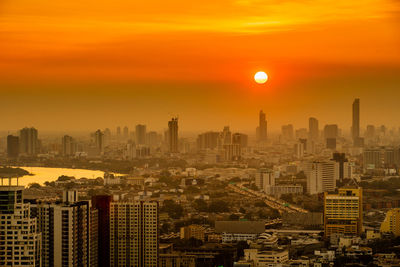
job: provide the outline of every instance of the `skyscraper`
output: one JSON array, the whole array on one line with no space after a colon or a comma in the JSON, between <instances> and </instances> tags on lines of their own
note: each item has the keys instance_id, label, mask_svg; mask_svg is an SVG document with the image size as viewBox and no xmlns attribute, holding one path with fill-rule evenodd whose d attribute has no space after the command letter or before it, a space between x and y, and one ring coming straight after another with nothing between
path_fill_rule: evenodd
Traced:
<instances>
[{"instance_id":1,"label":"skyscraper","mask_svg":"<svg viewBox=\"0 0 400 267\"><path fill-rule=\"evenodd\" d=\"M14 158L18 157L19 153L19 138L18 136L8 135L7 138L7 156L10 158Z\"/></svg>"},{"instance_id":2,"label":"skyscraper","mask_svg":"<svg viewBox=\"0 0 400 267\"><path fill-rule=\"evenodd\" d=\"M110 267L110 208L112 197L108 195L98 195L92 197L92 204L94 208L98 210L98 233L97 231L98 239L98 267Z\"/></svg>"},{"instance_id":3,"label":"skyscraper","mask_svg":"<svg viewBox=\"0 0 400 267\"><path fill-rule=\"evenodd\" d=\"M362 232L362 204L363 206L362 197L362 188L340 188L337 194L332 194L325 192L324 197L324 222L325 236L328 237L334 233L353 235L360 235Z\"/></svg>"},{"instance_id":4,"label":"skyscraper","mask_svg":"<svg viewBox=\"0 0 400 267\"><path fill-rule=\"evenodd\" d=\"M142 145L146 144L146 125L137 124L135 129L136 145Z\"/></svg>"},{"instance_id":5,"label":"skyscraper","mask_svg":"<svg viewBox=\"0 0 400 267\"><path fill-rule=\"evenodd\" d=\"M71 156L75 154L76 150L76 144L71 136L67 135L66 135L62 137L62 155L65 156Z\"/></svg>"},{"instance_id":6,"label":"skyscraper","mask_svg":"<svg viewBox=\"0 0 400 267\"><path fill-rule=\"evenodd\" d=\"M335 190L336 186L336 181L339 180L339 163L332 161L316 161L307 163L305 173L307 177L307 192L310 194L316 194L324 192L330 192Z\"/></svg>"},{"instance_id":7,"label":"skyscraper","mask_svg":"<svg viewBox=\"0 0 400 267\"><path fill-rule=\"evenodd\" d=\"M319 124L317 119L313 117L310 117L309 120L309 137L312 141L316 141L318 139L319 135Z\"/></svg>"},{"instance_id":8,"label":"skyscraper","mask_svg":"<svg viewBox=\"0 0 400 267\"><path fill-rule=\"evenodd\" d=\"M360 100L357 98L356 98L353 103L352 108L352 137L354 142L357 142L357 140L360 136Z\"/></svg>"},{"instance_id":9,"label":"skyscraper","mask_svg":"<svg viewBox=\"0 0 400 267\"><path fill-rule=\"evenodd\" d=\"M178 118L176 117L174 118L172 118L172 120L168 122L168 138L169 152L173 153L177 153L178 151Z\"/></svg>"},{"instance_id":10,"label":"skyscraper","mask_svg":"<svg viewBox=\"0 0 400 267\"><path fill-rule=\"evenodd\" d=\"M266 141L267 139L267 127L266 114L261 110L259 114L259 125L257 128L257 137L258 141Z\"/></svg>"},{"instance_id":11,"label":"skyscraper","mask_svg":"<svg viewBox=\"0 0 400 267\"><path fill-rule=\"evenodd\" d=\"M42 267L58 266L62 267L85 266L92 266L91 261L97 263L97 254L91 256L91 253L97 253L97 247L91 247L97 245L97 242L92 244L90 238L91 234L90 224L92 219L97 226L96 218L91 216L90 201L78 201L77 191L65 191L63 195L63 201L61 204L49 203L39 203L32 206L32 214L37 217L39 230L42 234L43 245L42 254L43 260ZM97 239L92 237L92 241Z\"/></svg>"},{"instance_id":12,"label":"skyscraper","mask_svg":"<svg viewBox=\"0 0 400 267\"><path fill-rule=\"evenodd\" d=\"M325 125L324 130L324 138L326 139L330 138L334 138L336 139L339 135L339 130L337 125L335 124L327 124L329 125Z\"/></svg>"},{"instance_id":13,"label":"skyscraper","mask_svg":"<svg viewBox=\"0 0 400 267\"><path fill-rule=\"evenodd\" d=\"M103 153L104 151L104 134L101 130L97 130L94 134L95 144L95 146L99 154Z\"/></svg>"},{"instance_id":14,"label":"skyscraper","mask_svg":"<svg viewBox=\"0 0 400 267\"><path fill-rule=\"evenodd\" d=\"M37 219L32 217L30 213L30 203L23 203L23 196L22 194L24 187L15 185L1 185L0 190L0 266L18 266L41 267L41 235L37 227Z\"/></svg>"},{"instance_id":15,"label":"skyscraper","mask_svg":"<svg viewBox=\"0 0 400 267\"><path fill-rule=\"evenodd\" d=\"M294 131L293 126L292 124L287 124L289 125L283 125L282 128L282 137L284 141L294 140L293 139L294 135Z\"/></svg>"},{"instance_id":16,"label":"skyscraper","mask_svg":"<svg viewBox=\"0 0 400 267\"><path fill-rule=\"evenodd\" d=\"M158 202L150 202L139 201L135 202L111 202L110 211L110 266L114 267L121 266L141 266L154 267L158 266L158 240L159 230L158 207Z\"/></svg>"},{"instance_id":17,"label":"skyscraper","mask_svg":"<svg viewBox=\"0 0 400 267\"><path fill-rule=\"evenodd\" d=\"M39 150L38 143L39 145L38 138L38 132L35 128L31 127L33 128L24 128L20 130L19 142L20 144L20 153L26 155L30 156L34 156L38 154Z\"/></svg>"}]
</instances>

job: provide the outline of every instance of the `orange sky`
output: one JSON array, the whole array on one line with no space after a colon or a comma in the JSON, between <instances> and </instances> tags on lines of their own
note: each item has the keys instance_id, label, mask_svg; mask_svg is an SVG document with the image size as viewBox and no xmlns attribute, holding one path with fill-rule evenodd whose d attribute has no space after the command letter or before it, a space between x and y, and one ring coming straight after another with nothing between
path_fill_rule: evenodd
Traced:
<instances>
[{"instance_id":1,"label":"orange sky","mask_svg":"<svg viewBox=\"0 0 400 267\"><path fill-rule=\"evenodd\" d=\"M217 129L228 123L234 129L254 131L259 108L264 110L272 128L279 128L281 124L292 122L298 127L305 127L308 115L318 117L322 124L338 122L346 131L350 123L350 105L354 97L361 97L363 126L368 123L398 126L400 88L400 0L349 0L345 1L321 0L277 0L265 1L257 0L149 1L119 0L107 1L101 0L59 1L41 0L2 0L0 4L0 93L6 101L0 105L1 122L0 129L15 129L31 124L41 129L88 129L147 123L149 128L164 129L169 116L179 114L183 130ZM269 73L270 81L264 86L256 85L251 78L258 69Z\"/></svg>"}]
</instances>

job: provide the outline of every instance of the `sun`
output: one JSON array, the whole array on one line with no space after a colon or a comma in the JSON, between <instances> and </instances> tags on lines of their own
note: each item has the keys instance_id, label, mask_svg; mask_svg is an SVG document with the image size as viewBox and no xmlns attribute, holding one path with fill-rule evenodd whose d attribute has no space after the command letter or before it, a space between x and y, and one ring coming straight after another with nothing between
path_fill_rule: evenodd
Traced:
<instances>
[{"instance_id":1,"label":"sun","mask_svg":"<svg viewBox=\"0 0 400 267\"><path fill-rule=\"evenodd\" d=\"M262 71L257 72L254 76L254 79L256 83L261 84L262 84L266 83L268 79L268 75L264 72Z\"/></svg>"}]
</instances>

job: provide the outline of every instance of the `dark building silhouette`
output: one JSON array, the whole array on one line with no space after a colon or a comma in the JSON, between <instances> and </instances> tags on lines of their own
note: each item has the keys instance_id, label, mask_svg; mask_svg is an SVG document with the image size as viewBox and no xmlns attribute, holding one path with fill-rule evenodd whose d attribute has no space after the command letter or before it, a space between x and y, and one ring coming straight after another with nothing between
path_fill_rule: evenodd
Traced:
<instances>
[{"instance_id":1,"label":"dark building silhouette","mask_svg":"<svg viewBox=\"0 0 400 267\"><path fill-rule=\"evenodd\" d=\"M92 204L93 208L97 209L98 213L98 267L110 267L110 204L112 200L112 197L108 195L98 195L92 197Z\"/></svg>"},{"instance_id":2,"label":"dark building silhouette","mask_svg":"<svg viewBox=\"0 0 400 267\"><path fill-rule=\"evenodd\" d=\"M339 153L335 152L337 153L333 153L333 158L331 159L339 163L339 180L342 182L345 175L344 174L344 163L347 162L348 162L348 160L345 155L345 153Z\"/></svg>"},{"instance_id":3,"label":"dark building silhouette","mask_svg":"<svg viewBox=\"0 0 400 267\"><path fill-rule=\"evenodd\" d=\"M7 156L10 158L14 158L18 157L19 153L19 138L18 136L8 135L7 138Z\"/></svg>"}]
</instances>

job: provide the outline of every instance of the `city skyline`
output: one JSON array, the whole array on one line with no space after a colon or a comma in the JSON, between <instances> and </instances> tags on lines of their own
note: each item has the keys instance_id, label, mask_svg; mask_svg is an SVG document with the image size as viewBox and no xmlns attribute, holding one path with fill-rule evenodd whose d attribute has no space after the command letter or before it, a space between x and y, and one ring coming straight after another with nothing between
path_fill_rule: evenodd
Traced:
<instances>
[{"instance_id":1,"label":"city skyline","mask_svg":"<svg viewBox=\"0 0 400 267\"><path fill-rule=\"evenodd\" d=\"M400 9L398 1L391 0L345 1L314 1L312 6L300 1L276 1L265 3L250 1L233 1L193 3L189 6L178 0L165 5L155 1L148 3L134 3L124 0L96 3L85 0L75 3L60 0L57 4L47 0L40 0L34 4L27 0L3 1L1 27L8 30L0 32L1 41L0 90L7 101L0 106L2 121L1 130L15 129L28 125L50 130L61 121L64 129L92 129L114 124L150 122L157 129L165 128L164 121L179 114L183 131L199 130L206 127L215 128L228 124L240 130L254 127L258 110L264 110L272 130L289 123L306 125L308 117L319 117L322 123L336 123L349 127L348 106L355 97L363 100L362 118L367 118L370 124L396 125L400 111L397 107L397 100L400 96L400 46L398 13ZM267 83L260 85L255 83L252 76L261 69L270 76Z\"/></svg>"}]
</instances>

